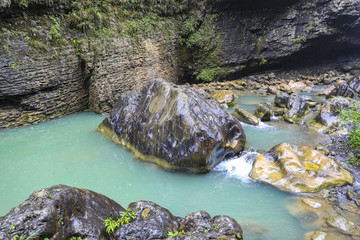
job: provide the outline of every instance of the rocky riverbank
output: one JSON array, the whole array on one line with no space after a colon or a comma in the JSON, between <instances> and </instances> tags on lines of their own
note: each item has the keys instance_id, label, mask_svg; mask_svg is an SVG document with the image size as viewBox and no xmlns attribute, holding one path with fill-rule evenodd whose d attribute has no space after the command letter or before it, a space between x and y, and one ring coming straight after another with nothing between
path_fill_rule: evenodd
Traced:
<instances>
[{"instance_id":1,"label":"rocky riverbank","mask_svg":"<svg viewBox=\"0 0 360 240\"><path fill-rule=\"evenodd\" d=\"M0 218L0 238L4 240L17 239L90 239L96 240L101 239L211 239L242 240L242 230L239 224L230 217L221 215L212 217L205 211L200 211L188 214L184 218L173 216L170 211L152 202L142 201L130 203L127 209L105 196L86 189L80 189L63 185L57 185L52 187L35 191L25 202L14 208L6 215Z\"/></svg>"}]
</instances>

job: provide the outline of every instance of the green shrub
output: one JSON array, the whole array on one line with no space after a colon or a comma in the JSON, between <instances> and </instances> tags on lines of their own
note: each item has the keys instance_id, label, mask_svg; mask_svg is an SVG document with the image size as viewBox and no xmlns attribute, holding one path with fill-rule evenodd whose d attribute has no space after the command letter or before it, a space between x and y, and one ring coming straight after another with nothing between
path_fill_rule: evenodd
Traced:
<instances>
[{"instance_id":1,"label":"green shrub","mask_svg":"<svg viewBox=\"0 0 360 240\"><path fill-rule=\"evenodd\" d=\"M105 219L104 222L106 228L106 232L109 233L114 233L114 232L116 228L124 225L130 223L131 220L137 218L138 214L130 209L127 209L126 212L125 212L122 214L120 219L114 220L111 218Z\"/></svg>"},{"instance_id":2,"label":"green shrub","mask_svg":"<svg viewBox=\"0 0 360 240\"><path fill-rule=\"evenodd\" d=\"M359 108L360 106L360 102L357 102L353 103L353 108L347 109L342 109L340 113L340 119L343 124L350 124L351 128L349 134L350 141L347 143L354 149L356 153L360 153L360 112ZM352 164L356 165L360 165L360 159L356 158L352 158L348 161Z\"/></svg>"}]
</instances>

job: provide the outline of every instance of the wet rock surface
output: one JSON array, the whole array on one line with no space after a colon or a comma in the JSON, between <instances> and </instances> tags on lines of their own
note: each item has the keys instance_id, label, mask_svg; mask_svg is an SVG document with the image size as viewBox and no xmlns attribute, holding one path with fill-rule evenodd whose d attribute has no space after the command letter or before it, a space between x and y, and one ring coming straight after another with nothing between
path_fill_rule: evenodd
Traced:
<instances>
[{"instance_id":1,"label":"wet rock surface","mask_svg":"<svg viewBox=\"0 0 360 240\"><path fill-rule=\"evenodd\" d=\"M358 76L348 81L344 81L342 82L333 89L328 95L329 97L334 96L341 96L347 98L347 97L352 98L359 101L360 99L359 94L360 96L360 76Z\"/></svg>"},{"instance_id":2,"label":"wet rock surface","mask_svg":"<svg viewBox=\"0 0 360 240\"><path fill-rule=\"evenodd\" d=\"M308 147L304 146L291 145L286 143L282 143L274 147L268 151L260 155L255 159L252 170L250 174L251 178L268 183L284 191L297 192L317 192L325 188L330 188L338 186L342 186L353 183L354 179L352 175L348 171L343 169L332 159L325 156L319 152Z\"/></svg>"},{"instance_id":3,"label":"wet rock surface","mask_svg":"<svg viewBox=\"0 0 360 240\"><path fill-rule=\"evenodd\" d=\"M221 90L214 92L211 96L215 101L219 102L219 104L226 108L229 107L234 106L232 105L236 104L235 100L235 96L233 92L234 91L228 90Z\"/></svg>"},{"instance_id":4,"label":"wet rock surface","mask_svg":"<svg viewBox=\"0 0 360 240\"><path fill-rule=\"evenodd\" d=\"M110 116L100 125L99 130L105 133L110 130L111 139L116 134L119 143L138 154L139 158L145 161L153 162L166 169L201 173L208 172L227 156L231 156L243 150L246 138L240 122L228 113L215 101L206 94L191 87L174 85L160 79L156 79L147 84L141 92L132 92L122 95L120 99L116 104Z\"/></svg>"},{"instance_id":5,"label":"wet rock surface","mask_svg":"<svg viewBox=\"0 0 360 240\"><path fill-rule=\"evenodd\" d=\"M350 108L352 105L349 101L343 98L339 97L335 97L324 103L319 113L315 119L317 122L321 123L321 124L334 129L340 125L338 114L339 116L339 110L346 108Z\"/></svg>"},{"instance_id":6,"label":"wet rock surface","mask_svg":"<svg viewBox=\"0 0 360 240\"><path fill-rule=\"evenodd\" d=\"M243 109L239 108L236 108L233 114L234 116L242 122L252 125L259 125L259 119L257 117Z\"/></svg>"},{"instance_id":7,"label":"wet rock surface","mask_svg":"<svg viewBox=\"0 0 360 240\"><path fill-rule=\"evenodd\" d=\"M46 237L54 239L69 239L72 237L78 237L94 239L100 239L105 234L103 221L107 218L112 217L116 218L120 216L120 212L125 211L125 209L112 200L102 195L89 190L73 188L63 185L57 185L47 189L42 189L33 193L25 202L14 208L6 215L0 219L0 239L12 239L13 237L23 235L25 238L35 234L44 238Z\"/></svg>"},{"instance_id":8,"label":"wet rock surface","mask_svg":"<svg viewBox=\"0 0 360 240\"><path fill-rule=\"evenodd\" d=\"M299 220L300 224L304 227L314 229L314 231L305 234L305 239L322 239L341 240L345 239L354 240L359 239L359 209L353 201L344 198L344 193L353 188L349 186L344 188L337 188L329 190L324 190L316 194L303 194L299 196L294 196L287 206L290 213ZM309 205L309 201L316 202L318 206L315 208ZM316 216L316 218L304 218L304 216Z\"/></svg>"},{"instance_id":9,"label":"wet rock surface","mask_svg":"<svg viewBox=\"0 0 360 240\"><path fill-rule=\"evenodd\" d=\"M207 212L201 211L189 214L185 218L175 217L166 209L152 202L140 201L131 203L126 210L114 201L100 194L84 189L80 189L61 185L57 185L52 187L34 192L25 202L14 208L6 215L0 218L0 238L6 240L19 238L36 237L36 239L68 239L72 238L95 239L242 239L242 230L239 224L233 219L227 216L216 216L212 218ZM116 220L131 211L134 217L124 224L114 228L114 231L107 231L104 221L108 219ZM169 235L180 234L175 238Z\"/></svg>"}]
</instances>

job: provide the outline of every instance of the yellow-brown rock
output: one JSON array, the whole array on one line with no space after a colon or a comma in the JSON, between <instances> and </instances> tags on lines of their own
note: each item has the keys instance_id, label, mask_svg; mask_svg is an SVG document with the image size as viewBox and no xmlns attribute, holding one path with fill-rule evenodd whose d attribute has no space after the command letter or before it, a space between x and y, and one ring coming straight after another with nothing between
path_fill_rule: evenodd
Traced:
<instances>
[{"instance_id":1,"label":"yellow-brown rock","mask_svg":"<svg viewBox=\"0 0 360 240\"><path fill-rule=\"evenodd\" d=\"M259 125L259 119L257 117L243 109L240 108L236 108L233 114L239 121L252 125Z\"/></svg>"},{"instance_id":2,"label":"yellow-brown rock","mask_svg":"<svg viewBox=\"0 0 360 240\"><path fill-rule=\"evenodd\" d=\"M219 104L223 105L227 105L229 106L234 105L235 97L233 91L229 90L221 90L214 92L211 96L215 101L219 102Z\"/></svg>"},{"instance_id":3,"label":"yellow-brown rock","mask_svg":"<svg viewBox=\"0 0 360 240\"><path fill-rule=\"evenodd\" d=\"M343 169L332 159L327 157L318 151L306 146L300 146L283 143L273 147L273 148L257 157L254 163L250 176L253 179L268 183L284 191L294 192L298 193L303 192L317 192L323 189L352 184L354 180L353 176L347 171Z\"/></svg>"}]
</instances>

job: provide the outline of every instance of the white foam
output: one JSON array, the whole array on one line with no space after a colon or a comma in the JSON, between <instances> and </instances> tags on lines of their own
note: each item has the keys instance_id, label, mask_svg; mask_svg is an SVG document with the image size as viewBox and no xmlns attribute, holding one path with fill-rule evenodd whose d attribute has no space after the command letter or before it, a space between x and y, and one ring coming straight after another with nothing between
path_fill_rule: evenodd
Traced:
<instances>
[{"instance_id":1,"label":"white foam","mask_svg":"<svg viewBox=\"0 0 360 240\"><path fill-rule=\"evenodd\" d=\"M213 170L225 173L228 177L231 177L239 179L243 182L247 182L251 181L249 174L252 168L252 164L254 160L259 154L260 153L254 152L249 152L239 157L233 158L222 162Z\"/></svg>"},{"instance_id":2,"label":"white foam","mask_svg":"<svg viewBox=\"0 0 360 240\"><path fill-rule=\"evenodd\" d=\"M259 120L259 125L253 125L242 122L240 123L243 125L249 127L262 129L265 128L274 128L274 127L266 123Z\"/></svg>"}]
</instances>

